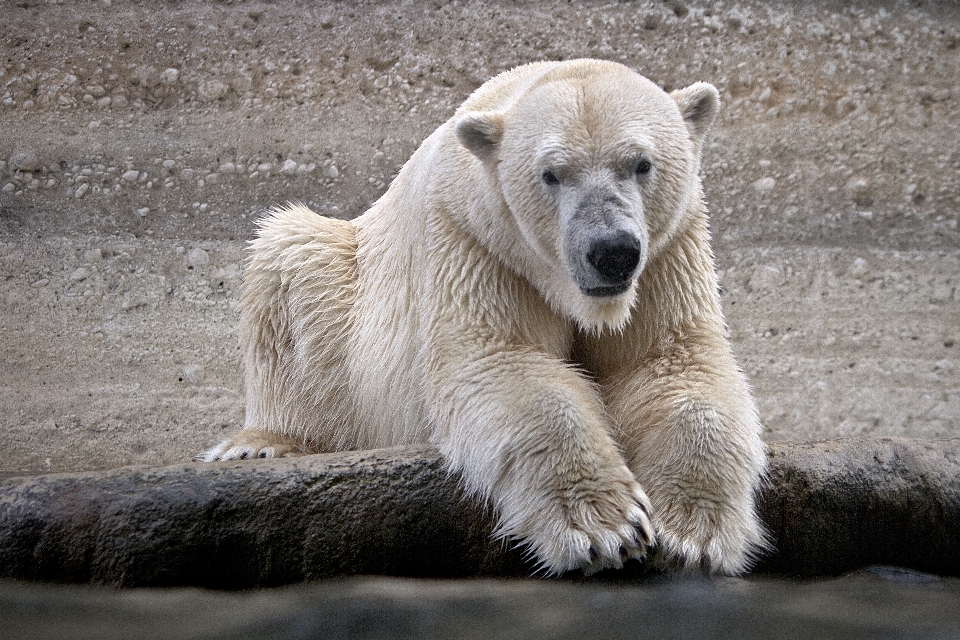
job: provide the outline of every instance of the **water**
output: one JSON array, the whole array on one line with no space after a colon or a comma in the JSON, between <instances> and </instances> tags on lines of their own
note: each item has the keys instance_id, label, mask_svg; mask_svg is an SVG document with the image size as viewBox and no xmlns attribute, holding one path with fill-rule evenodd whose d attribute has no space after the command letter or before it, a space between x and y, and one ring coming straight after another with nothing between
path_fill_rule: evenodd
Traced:
<instances>
[{"instance_id":1,"label":"water","mask_svg":"<svg viewBox=\"0 0 960 640\"><path fill-rule=\"evenodd\" d=\"M359 638L384 639L483 638L658 638L960 638L960 580L889 567L873 567L837 578L804 582L765 577L707 579L699 576L659 577L640 582L545 580L425 580L372 577L356 577L244 592L223 592L191 588L114 590L109 588L45 585L8 581L0 582L0 628L2 637L75 639L148 638Z\"/></svg>"}]
</instances>

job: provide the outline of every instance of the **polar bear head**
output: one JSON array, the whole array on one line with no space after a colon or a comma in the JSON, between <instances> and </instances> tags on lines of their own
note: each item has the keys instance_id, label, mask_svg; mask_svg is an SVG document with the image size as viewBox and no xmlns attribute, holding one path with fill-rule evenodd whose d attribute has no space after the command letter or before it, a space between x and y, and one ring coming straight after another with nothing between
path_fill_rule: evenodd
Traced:
<instances>
[{"instance_id":1,"label":"polar bear head","mask_svg":"<svg viewBox=\"0 0 960 640\"><path fill-rule=\"evenodd\" d=\"M562 312L588 331L622 328L637 297L637 278L648 263L662 252L690 212L703 204L698 174L701 145L720 105L716 88L702 82L668 94L644 77L619 64L588 59L560 63L538 63L509 72L480 88L463 106L453 122L458 139L484 167L485 189L497 195L496 213L474 221L478 235L499 234L487 240L513 268L530 280L556 311Z\"/></svg>"}]
</instances>

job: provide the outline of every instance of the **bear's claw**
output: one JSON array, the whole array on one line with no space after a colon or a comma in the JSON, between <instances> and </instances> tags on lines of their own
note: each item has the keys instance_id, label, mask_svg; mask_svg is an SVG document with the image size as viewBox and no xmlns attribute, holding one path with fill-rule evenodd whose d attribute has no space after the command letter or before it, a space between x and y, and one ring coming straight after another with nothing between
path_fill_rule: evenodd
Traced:
<instances>
[{"instance_id":1,"label":"bear's claw","mask_svg":"<svg viewBox=\"0 0 960 640\"><path fill-rule=\"evenodd\" d=\"M193 460L207 462L261 458L291 457L306 454L303 449L292 442L283 440L279 437L268 432L258 430L248 429L240 432L230 439L224 441L207 451L194 456Z\"/></svg>"},{"instance_id":2,"label":"bear's claw","mask_svg":"<svg viewBox=\"0 0 960 640\"><path fill-rule=\"evenodd\" d=\"M542 545L538 555L545 560L544 567L549 573L560 574L570 570L580 569L587 576L602 570L612 568L622 568L625 562L632 560L644 561L651 550L656 547L654 530L649 513L653 510L645 494L635 483L627 483L636 485L624 492L614 491L604 494L604 501L594 504L593 513L583 514L580 523L570 522L568 532L553 543Z\"/></svg>"}]
</instances>

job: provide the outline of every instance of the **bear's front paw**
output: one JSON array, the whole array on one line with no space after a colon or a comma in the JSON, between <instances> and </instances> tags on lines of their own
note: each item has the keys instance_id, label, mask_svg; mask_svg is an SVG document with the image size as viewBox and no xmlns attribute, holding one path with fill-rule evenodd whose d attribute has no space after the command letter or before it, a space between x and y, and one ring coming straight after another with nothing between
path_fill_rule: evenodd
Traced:
<instances>
[{"instance_id":1,"label":"bear's front paw","mask_svg":"<svg viewBox=\"0 0 960 640\"><path fill-rule=\"evenodd\" d=\"M714 500L698 500L691 498L685 503L666 505L658 511L657 536L659 546L654 563L665 567L684 568L694 567L710 573L737 575L747 570L754 557L770 546L765 531L747 502L742 505L727 505Z\"/></svg>"},{"instance_id":2,"label":"bear's front paw","mask_svg":"<svg viewBox=\"0 0 960 640\"><path fill-rule=\"evenodd\" d=\"M257 430L244 430L207 451L194 456L193 460L208 462L260 458L273 458L298 456L306 453L297 445L271 433Z\"/></svg>"},{"instance_id":3,"label":"bear's front paw","mask_svg":"<svg viewBox=\"0 0 960 640\"><path fill-rule=\"evenodd\" d=\"M632 559L643 560L655 545L654 529L651 523L652 513L651 503L638 483L633 480L632 474L624 467L617 481L605 483L583 481L564 491L565 495L553 511L554 517L539 523L529 535L523 536L545 572L552 575L579 569L588 575L607 568L622 568L625 561Z\"/></svg>"}]
</instances>

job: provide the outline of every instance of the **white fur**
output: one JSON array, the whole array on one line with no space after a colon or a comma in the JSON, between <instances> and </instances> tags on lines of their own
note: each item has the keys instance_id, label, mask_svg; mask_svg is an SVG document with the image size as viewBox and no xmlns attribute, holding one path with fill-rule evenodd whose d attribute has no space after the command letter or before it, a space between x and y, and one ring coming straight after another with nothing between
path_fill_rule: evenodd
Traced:
<instances>
[{"instance_id":1,"label":"white fur","mask_svg":"<svg viewBox=\"0 0 960 640\"><path fill-rule=\"evenodd\" d=\"M643 558L656 543L665 562L698 564L725 573L742 572L764 539L752 502L766 460L755 406L726 339L698 174L701 145L719 105L715 88L699 83L670 95L620 64L583 60L527 65L499 75L476 91L452 118L423 143L382 198L352 223L322 218L299 205L277 209L262 221L245 273L241 328L247 399L246 430L203 455L206 461L434 442L473 494L494 504L501 534L526 546L548 573L622 566L624 559ZM623 293L586 295L621 272L592 266L598 256L623 258ZM636 241L638 260L628 251L594 251L599 239L615 231Z\"/></svg>"}]
</instances>

